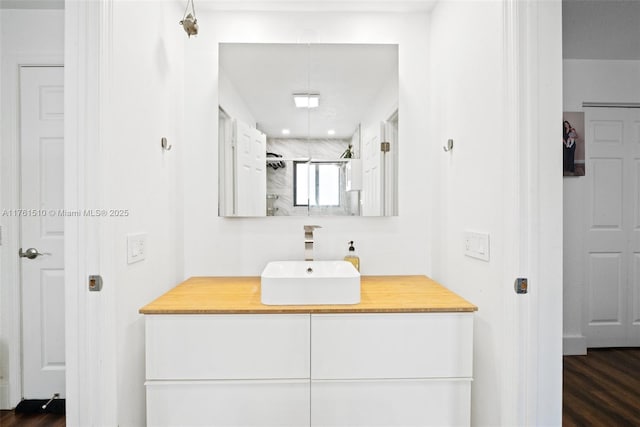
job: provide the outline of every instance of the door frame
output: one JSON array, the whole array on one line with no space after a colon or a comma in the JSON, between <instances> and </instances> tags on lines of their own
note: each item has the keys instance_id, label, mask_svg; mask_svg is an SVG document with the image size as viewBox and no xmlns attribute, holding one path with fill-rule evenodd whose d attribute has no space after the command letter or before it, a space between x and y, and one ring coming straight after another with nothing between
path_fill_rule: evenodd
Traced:
<instances>
[{"instance_id":1,"label":"door frame","mask_svg":"<svg viewBox=\"0 0 640 427\"><path fill-rule=\"evenodd\" d=\"M2 247L0 258L0 290L2 335L6 337L8 345L6 362L7 378L0 385L0 409L10 409L20 401L23 395L22 378L22 347L21 290L20 260L17 255L20 244L20 217L3 217L1 222L3 226ZM63 67L63 54L40 53L25 55L7 55L2 61L3 116L2 135L0 148L1 156L0 167L3 171L0 187L0 206L4 209L20 206L20 109L20 70L24 67Z\"/></svg>"},{"instance_id":2,"label":"door frame","mask_svg":"<svg viewBox=\"0 0 640 427\"><path fill-rule=\"evenodd\" d=\"M562 47L561 0L523 2L519 0L504 0L505 60L505 142L504 154L505 170L515 179L504 183L505 201L504 212L514 212L504 224L506 242L503 272L503 334L505 342L504 372L501 384L502 422L506 425L555 425L561 423L562 411L562 190L562 156L559 150L559 124L562 118ZM516 277L528 277L530 291L525 295L516 295L513 286Z\"/></svg>"},{"instance_id":3,"label":"door frame","mask_svg":"<svg viewBox=\"0 0 640 427\"><path fill-rule=\"evenodd\" d=\"M113 256L113 224L82 217L66 217L65 222L65 268L66 390L67 394L66 421L68 426L118 425L116 353L118 349L114 316L116 311L114 283L110 279L114 276L116 261ZM65 205L66 209L94 209L103 205L103 183L109 161L104 158L110 154L105 147L111 127L108 119L113 109L110 98L112 77L111 69L114 26L113 14L114 0L101 0L88 2L70 1L65 2ZM101 292L88 292L88 275L102 275L104 284Z\"/></svg>"},{"instance_id":4,"label":"door frame","mask_svg":"<svg viewBox=\"0 0 640 427\"><path fill-rule=\"evenodd\" d=\"M383 181L384 191L383 203L384 215L394 216L399 215L398 210L398 200L397 183L399 182L398 173L399 128L398 124L395 129L394 141L389 141L389 135L387 135L388 123L395 121L399 123L399 108L396 104L394 111L386 115L384 130L384 140L391 143L390 151L383 156L385 164L383 169L385 177ZM390 165L391 172L388 170Z\"/></svg>"}]
</instances>

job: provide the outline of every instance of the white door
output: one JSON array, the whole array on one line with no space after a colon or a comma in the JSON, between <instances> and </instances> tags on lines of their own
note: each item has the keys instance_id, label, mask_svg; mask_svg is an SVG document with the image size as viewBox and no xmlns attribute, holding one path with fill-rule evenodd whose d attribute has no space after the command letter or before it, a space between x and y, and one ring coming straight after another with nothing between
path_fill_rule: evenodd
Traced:
<instances>
[{"instance_id":1,"label":"white door","mask_svg":"<svg viewBox=\"0 0 640 427\"><path fill-rule=\"evenodd\" d=\"M241 216L266 216L266 135L259 131L236 119L234 133L236 150L235 175L235 214Z\"/></svg>"},{"instance_id":2,"label":"white door","mask_svg":"<svg viewBox=\"0 0 640 427\"><path fill-rule=\"evenodd\" d=\"M586 134L586 204L585 219L586 285L583 315L585 323L584 331L588 347L640 346L640 110L627 108L588 108L585 114Z\"/></svg>"},{"instance_id":3,"label":"white door","mask_svg":"<svg viewBox=\"0 0 640 427\"><path fill-rule=\"evenodd\" d=\"M382 185L382 163L380 147L381 137L385 125L377 123L362 129L362 145L363 173L362 208L362 216L379 216L383 214Z\"/></svg>"},{"instance_id":4,"label":"white door","mask_svg":"<svg viewBox=\"0 0 640 427\"><path fill-rule=\"evenodd\" d=\"M64 398L65 390L64 266L64 217L57 211L63 208L64 148L63 129L63 67L21 67L20 72L20 87L21 201L21 247L25 253L30 247L42 254L33 258L21 257L22 294L23 386L23 398L48 398L57 393Z\"/></svg>"}]
</instances>

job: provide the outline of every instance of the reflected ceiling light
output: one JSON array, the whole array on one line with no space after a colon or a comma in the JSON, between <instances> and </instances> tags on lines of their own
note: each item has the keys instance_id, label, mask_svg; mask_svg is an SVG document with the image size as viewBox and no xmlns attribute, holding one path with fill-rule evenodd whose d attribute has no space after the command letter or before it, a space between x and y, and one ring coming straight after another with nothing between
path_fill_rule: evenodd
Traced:
<instances>
[{"instance_id":1,"label":"reflected ceiling light","mask_svg":"<svg viewBox=\"0 0 640 427\"><path fill-rule=\"evenodd\" d=\"M179 23L184 29L187 34L188 34L189 38L193 35L198 35L198 26L196 17L195 8L192 0L187 0L187 6L184 13L183 19ZM189 5L191 5L191 13L188 13Z\"/></svg>"},{"instance_id":2,"label":"reflected ceiling light","mask_svg":"<svg viewBox=\"0 0 640 427\"><path fill-rule=\"evenodd\" d=\"M290 134L290 130L288 129L282 129L282 131L281 131L283 135L288 135Z\"/></svg>"},{"instance_id":3,"label":"reflected ceiling light","mask_svg":"<svg viewBox=\"0 0 640 427\"><path fill-rule=\"evenodd\" d=\"M294 101L297 108L317 108L319 105L319 93L298 93L293 95Z\"/></svg>"},{"instance_id":4,"label":"reflected ceiling light","mask_svg":"<svg viewBox=\"0 0 640 427\"><path fill-rule=\"evenodd\" d=\"M331 129L327 131L328 135L335 135L336 131L335 133L335 130Z\"/></svg>"}]
</instances>

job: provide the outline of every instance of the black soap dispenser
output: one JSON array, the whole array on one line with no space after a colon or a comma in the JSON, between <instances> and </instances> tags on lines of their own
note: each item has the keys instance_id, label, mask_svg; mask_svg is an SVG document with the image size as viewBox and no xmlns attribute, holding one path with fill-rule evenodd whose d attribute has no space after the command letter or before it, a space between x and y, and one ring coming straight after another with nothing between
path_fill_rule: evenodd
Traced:
<instances>
[{"instance_id":1,"label":"black soap dispenser","mask_svg":"<svg viewBox=\"0 0 640 427\"><path fill-rule=\"evenodd\" d=\"M356 269L356 270L360 271L360 260L355 251L355 247L353 246L354 242L350 241L347 255L344 258L344 260L350 262Z\"/></svg>"}]
</instances>

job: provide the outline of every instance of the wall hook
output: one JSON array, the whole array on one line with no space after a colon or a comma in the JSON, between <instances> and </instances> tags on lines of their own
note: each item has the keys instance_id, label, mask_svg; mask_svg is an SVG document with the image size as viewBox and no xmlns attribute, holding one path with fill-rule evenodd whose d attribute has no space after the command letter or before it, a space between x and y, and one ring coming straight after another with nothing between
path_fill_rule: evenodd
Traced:
<instances>
[{"instance_id":1,"label":"wall hook","mask_svg":"<svg viewBox=\"0 0 640 427\"><path fill-rule=\"evenodd\" d=\"M167 151L171 150L172 146L173 145L168 144L167 138L166 137L162 137L161 140L161 145L164 150Z\"/></svg>"},{"instance_id":2,"label":"wall hook","mask_svg":"<svg viewBox=\"0 0 640 427\"><path fill-rule=\"evenodd\" d=\"M451 151L453 148L453 139L448 139L447 143L443 148L444 151L447 152Z\"/></svg>"}]
</instances>

